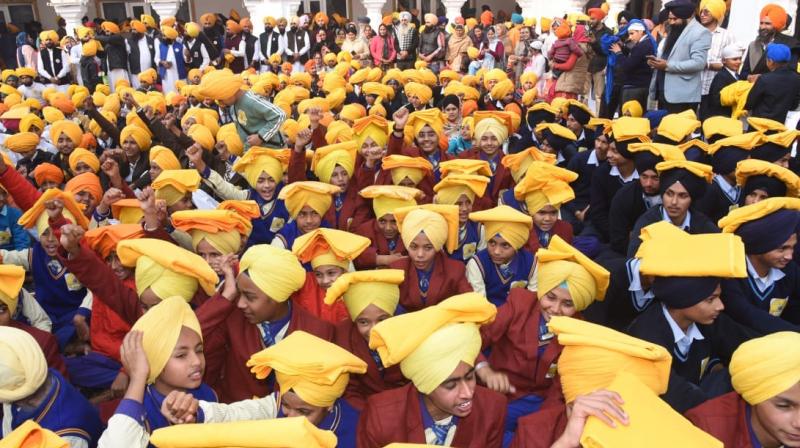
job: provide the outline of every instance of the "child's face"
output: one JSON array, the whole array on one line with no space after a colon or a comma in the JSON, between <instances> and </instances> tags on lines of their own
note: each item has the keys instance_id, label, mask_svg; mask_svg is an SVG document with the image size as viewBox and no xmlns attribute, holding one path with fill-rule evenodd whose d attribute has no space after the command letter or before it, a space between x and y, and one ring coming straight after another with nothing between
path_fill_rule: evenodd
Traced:
<instances>
[{"instance_id":1,"label":"child's face","mask_svg":"<svg viewBox=\"0 0 800 448\"><path fill-rule=\"evenodd\" d=\"M723 65L730 70L734 71L738 71L741 66L742 62L742 58L740 57L736 57L738 58L732 58L724 59L723 61Z\"/></svg>"},{"instance_id":2,"label":"child's face","mask_svg":"<svg viewBox=\"0 0 800 448\"><path fill-rule=\"evenodd\" d=\"M370 331L375 325L384 320L388 319L392 315L373 304L369 304L355 319L354 322L359 333L366 341L369 341Z\"/></svg>"},{"instance_id":3,"label":"child's face","mask_svg":"<svg viewBox=\"0 0 800 448\"><path fill-rule=\"evenodd\" d=\"M546 205L538 211L532 216L533 222L539 229L546 232L551 230L556 222L558 218L558 209L551 205Z\"/></svg>"},{"instance_id":4,"label":"child's face","mask_svg":"<svg viewBox=\"0 0 800 448\"><path fill-rule=\"evenodd\" d=\"M721 290L719 284L713 293L709 297L690 307L680 310L686 318L696 323L706 325L712 324L724 309L724 306L720 297Z\"/></svg>"},{"instance_id":5,"label":"child's face","mask_svg":"<svg viewBox=\"0 0 800 448\"><path fill-rule=\"evenodd\" d=\"M516 252L513 246L500 236L496 235L488 241L487 246L488 252L493 263L497 265L504 265L511 261Z\"/></svg>"},{"instance_id":6,"label":"child's face","mask_svg":"<svg viewBox=\"0 0 800 448\"><path fill-rule=\"evenodd\" d=\"M199 335L193 330L183 327L175 347L163 370L156 380L156 384L160 383L170 389L195 389L201 385L205 367L205 360L202 341Z\"/></svg>"}]
</instances>

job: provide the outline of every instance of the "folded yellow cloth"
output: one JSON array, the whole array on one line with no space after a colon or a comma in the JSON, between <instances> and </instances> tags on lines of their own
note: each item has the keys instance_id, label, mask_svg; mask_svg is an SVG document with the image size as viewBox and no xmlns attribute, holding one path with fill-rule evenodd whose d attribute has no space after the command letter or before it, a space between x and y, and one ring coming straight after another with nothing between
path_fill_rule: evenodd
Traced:
<instances>
[{"instance_id":1,"label":"folded yellow cloth","mask_svg":"<svg viewBox=\"0 0 800 448\"><path fill-rule=\"evenodd\" d=\"M578 174L571 171L546 162L535 161L530 164L525 175L514 188L514 195L517 200L525 200L529 214L534 215L546 205L551 205L557 208L576 197L570 184L578 178Z\"/></svg>"},{"instance_id":2,"label":"folded yellow cloth","mask_svg":"<svg viewBox=\"0 0 800 448\"><path fill-rule=\"evenodd\" d=\"M302 263L310 262L313 269L325 265L335 265L347 270L351 262L363 252L372 243L368 238L348 232L335 229L319 228L298 237L293 243L292 251Z\"/></svg>"},{"instance_id":3,"label":"folded yellow cloth","mask_svg":"<svg viewBox=\"0 0 800 448\"><path fill-rule=\"evenodd\" d=\"M362 189L359 193L363 198L372 199L373 210L376 218L380 218L388 214L392 214L397 208L411 207L417 204L416 200L422 198L423 192L415 188L392 185L374 185Z\"/></svg>"},{"instance_id":4,"label":"folded yellow cloth","mask_svg":"<svg viewBox=\"0 0 800 448\"><path fill-rule=\"evenodd\" d=\"M318 429L304 417L285 417L285 418L222 423L184 424L165 427L154 431L150 436L150 443L159 448L327 448L334 448L338 442L334 432Z\"/></svg>"},{"instance_id":5,"label":"folded yellow cloth","mask_svg":"<svg viewBox=\"0 0 800 448\"><path fill-rule=\"evenodd\" d=\"M32 420L27 420L4 437L0 442L0 448L70 448L69 442L48 429L42 427L36 422Z\"/></svg>"},{"instance_id":6,"label":"folded yellow cloth","mask_svg":"<svg viewBox=\"0 0 800 448\"><path fill-rule=\"evenodd\" d=\"M602 301L608 288L611 274L604 268L567 243L557 235L553 235L548 248L539 249L536 254L538 261L538 284L539 292L543 295L562 284L566 283L575 306L579 311L585 309L596 299Z\"/></svg>"},{"instance_id":7,"label":"folded yellow cloth","mask_svg":"<svg viewBox=\"0 0 800 448\"><path fill-rule=\"evenodd\" d=\"M748 179L753 176L764 175L772 177L784 183L787 188L786 196L791 197L797 197L800 190L800 177L791 170L767 161L755 159L746 159L737 163L735 174L736 178L736 184L741 187L744 186Z\"/></svg>"},{"instance_id":8,"label":"folded yellow cloth","mask_svg":"<svg viewBox=\"0 0 800 448\"><path fill-rule=\"evenodd\" d=\"M534 146L526 149L518 153L506 155L501 161L504 166L509 169L515 182L519 183L522 177L526 175L529 166L535 161L545 162L554 166L557 162L556 155L543 152ZM491 176L491 173L486 175Z\"/></svg>"},{"instance_id":9,"label":"folded yellow cloth","mask_svg":"<svg viewBox=\"0 0 800 448\"><path fill-rule=\"evenodd\" d=\"M458 246L459 217L458 206L439 204L426 204L417 206L395 209L393 213L400 231L403 242L408 248L411 243L420 233L424 233L438 252L444 247L451 254Z\"/></svg>"},{"instance_id":10,"label":"folded yellow cloth","mask_svg":"<svg viewBox=\"0 0 800 448\"><path fill-rule=\"evenodd\" d=\"M452 159L454 160L440 161L439 168L442 178L446 177L450 174L468 174L481 175L489 177L493 175L488 161L473 159ZM503 158L504 162L510 156L507 156Z\"/></svg>"},{"instance_id":11,"label":"folded yellow cloth","mask_svg":"<svg viewBox=\"0 0 800 448\"><path fill-rule=\"evenodd\" d=\"M748 222L756 220L782 209L800 210L800 199L796 198L777 197L775 198L769 198L747 206L740 207L731 211L728 215L722 218L718 223L723 233L733 233L742 225Z\"/></svg>"},{"instance_id":12,"label":"folded yellow cloth","mask_svg":"<svg viewBox=\"0 0 800 448\"><path fill-rule=\"evenodd\" d=\"M516 249L521 248L528 240L530 235L530 231L533 225L531 216L523 213L511 207L505 205L501 205L490 209L477 212L473 212L469 214L469 219L473 221L482 223L486 228L485 237L488 240L499 235Z\"/></svg>"},{"instance_id":13,"label":"folded yellow cloth","mask_svg":"<svg viewBox=\"0 0 800 448\"><path fill-rule=\"evenodd\" d=\"M399 300L399 285L404 281L404 271L399 269L379 269L346 273L340 276L327 290L324 300L326 304L331 305L339 298L343 298L345 305L352 320L355 320L358 316L368 305L373 304L390 315L395 313Z\"/></svg>"},{"instance_id":14,"label":"folded yellow cloth","mask_svg":"<svg viewBox=\"0 0 800 448\"><path fill-rule=\"evenodd\" d=\"M341 188L327 183L311 181L304 181L300 182L293 182L281 189L278 198L283 200L291 218L296 218L304 206L308 206L321 216L324 216L330 207L333 200L332 195L341 192Z\"/></svg>"}]
</instances>

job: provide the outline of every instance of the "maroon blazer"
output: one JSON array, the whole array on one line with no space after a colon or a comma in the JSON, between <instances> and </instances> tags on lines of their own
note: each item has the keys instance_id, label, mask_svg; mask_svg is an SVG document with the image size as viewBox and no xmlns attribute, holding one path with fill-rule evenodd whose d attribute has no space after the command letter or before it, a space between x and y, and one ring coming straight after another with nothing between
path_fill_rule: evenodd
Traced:
<instances>
[{"instance_id":1,"label":"maroon blazer","mask_svg":"<svg viewBox=\"0 0 800 448\"><path fill-rule=\"evenodd\" d=\"M387 368L381 373L374 359L370 354L367 342L361 335L354 324L348 320L336 325L336 344L362 359L367 365L367 372L362 375L351 374L349 383L344 395L345 399L359 411L363 410L369 396L387 390L403 386L409 382L403 377L398 364Z\"/></svg>"},{"instance_id":2,"label":"maroon blazer","mask_svg":"<svg viewBox=\"0 0 800 448\"><path fill-rule=\"evenodd\" d=\"M16 328L24 331L33 337L41 348L47 362L48 367L55 369L66 378L69 378L64 359L60 352L57 340L52 334L21 322L15 320L11 320L8 327Z\"/></svg>"},{"instance_id":3,"label":"maroon blazer","mask_svg":"<svg viewBox=\"0 0 800 448\"><path fill-rule=\"evenodd\" d=\"M430 279L429 289L424 300L419 287L417 271L410 258L399 260L392 263L389 268L402 269L405 274L404 281L400 286L400 305L408 312L413 312L438 303L452 296L463 293L472 292L472 288L467 279L465 264L460 261L449 258L443 251L439 251L434 257L433 268Z\"/></svg>"},{"instance_id":4,"label":"maroon blazer","mask_svg":"<svg viewBox=\"0 0 800 448\"><path fill-rule=\"evenodd\" d=\"M265 380L258 380L245 364L253 354L265 348L258 327L247 320L241 310L237 308L236 304L220 296L215 296L195 310L203 333L206 357L205 382L215 389L221 403L229 403L255 397L264 397L273 391L272 386ZM302 330L328 341L334 341L334 327L329 323L320 320L298 306L294 306L286 335L294 331Z\"/></svg>"},{"instance_id":5,"label":"maroon blazer","mask_svg":"<svg viewBox=\"0 0 800 448\"><path fill-rule=\"evenodd\" d=\"M725 447L753 448L750 437L746 412L746 403L738 393L731 392L707 401L685 413L685 417L691 421L694 425L721 441Z\"/></svg>"},{"instance_id":6,"label":"maroon blazer","mask_svg":"<svg viewBox=\"0 0 800 448\"><path fill-rule=\"evenodd\" d=\"M572 244L573 236L573 229L571 224L565 221L558 219L555 223L552 229L552 234L560 236L563 240L569 244ZM540 245L535 228L532 227L528 241L523 247L535 255L540 247Z\"/></svg>"},{"instance_id":7,"label":"maroon blazer","mask_svg":"<svg viewBox=\"0 0 800 448\"><path fill-rule=\"evenodd\" d=\"M354 233L370 239L372 244L363 251L354 261L355 267L360 270L367 269L373 269L377 267L376 259L377 255L389 255L393 252L389 250L388 241L378 227L377 220L373 218L354 229ZM398 233L396 247L394 253L400 253L407 256L407 252L401 237Z\"/></svg>"},{"instance_id":8,"label":"maroon blazer","mask_svg":"<svg viewBox=\"0 0 800 448\"><path fill-rule=\"evenodd\" d=\"M568 418L566 414L566 406L562 403L554 403L545 407L534 413L528 415L519 419L516 432L510 446L512 448L550 448L555 441L563 434L567 424Z\"/></svg>"},{"instance_id":9,"label":"maroon blazer","mask_svg":"<svg viewBox=\"0 0 800 448\"><path fill-rule=\"evenodd\" d=\"M370 397L359 421L357 443L357 448L379 448L394 442L426 444L420 402L420 394L412 383L402 387L385 391ZM454 447L495 448L502 446L507 403L505 397L481 386L476 386L473 398L473 408L471 414L459 420L452 445Z\"/></svg>"},{"instance_id":10,"label":"maroon blazer","mask_svg":"<svg viewBox=\"0 0 800 448\"><path fill-rule=\"evenodd\" d=\"M512 288L506 303L498 308L497 316L492 323L481 327L484 348L492 347L488 360L492 369L504 372L517 391L508 398L513 400L529 394L544 396L553 388L555 371L549 374L551 366L555 365L563 347L554 338L547 346L540 358L538 354L539 344L539 327L541 312L538 299L536 294L524 288Z\"/></svg>"},{"instance_id":11,"label":"maroon blazer","mask_svg":"<svg viewBox=\"0 0 800 448\"><path fill-rule=\"evenodd\" d=\"M484 195L492 198L494 204L496 205L501 191L506 189L513 188L513 179L509 170L499 160L492 177L492 181L489 188ZM478 149L473 148L459 154L457 158L466 159L471 159L480 160L480 154Z\"/></svg>"}]
</instances>

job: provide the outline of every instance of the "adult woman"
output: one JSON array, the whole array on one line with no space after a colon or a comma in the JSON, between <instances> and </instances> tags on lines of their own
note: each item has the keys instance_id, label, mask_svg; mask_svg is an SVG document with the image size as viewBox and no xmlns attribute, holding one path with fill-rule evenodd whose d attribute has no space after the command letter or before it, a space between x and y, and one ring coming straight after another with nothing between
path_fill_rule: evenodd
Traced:
<instances>
[{"instance_id":1,"label":"adult woman","mask_svg":"<svg viewBox=\"0 0 800 448\"><path fill-rule=\"evenodd\" d=\"M469 60L467 56L467 49L472 45L472 41L466 33L463 23L457 21L453 28L454 30L447 43L447 49L446 60L450 69L460 73L466 73Z\"/></svg>"},{"instance_id":2,"label":"adult woman","mask_svg":"<svg viewBox=\"0 0 800 448\"><path fill-rule=\"evenodd\" d=\"M555 96L575 99L586 94L586 90L588 73L588 65L592 55L591 49L584 25L578 25L573 36L583 53L570 67L569 61L563 64L554 64L554 68L563 71L562 75L557 79L555 87Z\"/></svg>"},{"instance_id":3,"label":"adult woman","mask_svg":"<svg viewBox=\"0 0 800 448\"><path fill-rule=\"evenodd\" d=\"M329 41L327 37L327 32L323 29L319 29L314 36L314 40L312 46L312 53L320 53L323 57L327 54L332 52L334 54L339 52L339 49L335 42Z\"/></svg>"},{"instance_id":4,"label":"adult woman","mask_svg":"<svg viewBox=\"0 0 800 448\"><path fill-rule=\"evenodd\" d=\"M346 29L345 28L346 37L341 47L341 51L348 52L352 55L354 60L357 60L361 63L362 67L370 67L372 60L370 50L367 40L365 38L358 36L356 27L353 25L348 25Z\"/></svg>"},{"instance_id":5,"label":"adult woman","mask_svg":"<svg viewBox=\"0 0 800 448\"><path fill-rule=\"evenodd\" d=\"M369 45L374 64L374 66L379 67L384 71L388 70L395 60L397 56L395 45L395 40L393 35L389 33L386 25L381 24L378 29L378 34L372 38Z\"/></svg>"},{"instance_id":6,"label":"adult woman","mask_svg":"<svg viewBox=\"0 0 800 448\"><path fill-rule=\"evenodd\" d=\"M505 54L503 44L498 37L493 26L486 31L486 40L482 42L479 48L480 52L478 58L483 60L482 67L488 69L492 69L496 66L501 66Z\"/></svg>"}]
</instances>

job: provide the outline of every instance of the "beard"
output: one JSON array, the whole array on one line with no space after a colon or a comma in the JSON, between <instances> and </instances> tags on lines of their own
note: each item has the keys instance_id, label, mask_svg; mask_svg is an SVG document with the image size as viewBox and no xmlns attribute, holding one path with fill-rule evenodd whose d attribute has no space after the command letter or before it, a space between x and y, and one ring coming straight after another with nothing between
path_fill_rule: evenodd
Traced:
<instances>
[{"instance_id":1,"label":"beard","mask_svg":"<svg viewBox=\"0 0 800 448\"><path fill-rule=\"evenodd\" d=\"M756 38L759 42L770 42L773 38L775 34L774 30L759 29L758 34Z\"/></svg>"}]
</instances>

